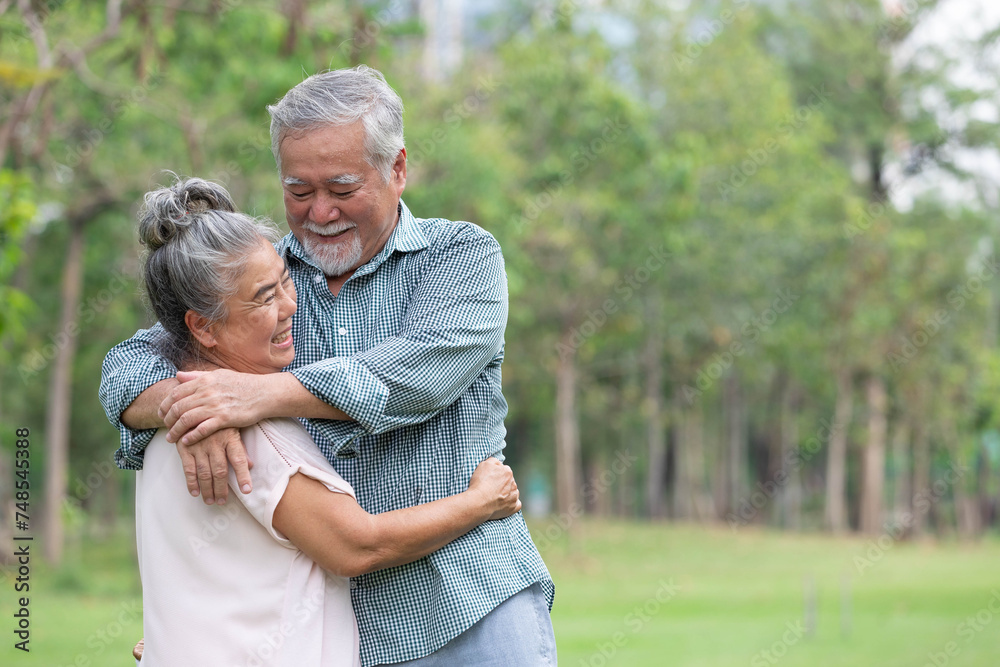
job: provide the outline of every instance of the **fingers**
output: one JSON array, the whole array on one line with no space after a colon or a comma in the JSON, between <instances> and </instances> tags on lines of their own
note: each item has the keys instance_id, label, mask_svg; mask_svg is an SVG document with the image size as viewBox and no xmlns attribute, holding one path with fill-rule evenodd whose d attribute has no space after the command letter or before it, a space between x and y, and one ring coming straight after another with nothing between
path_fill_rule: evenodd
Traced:
<instances>
[{"instance_id":1,"label":"fingers","mask_svg":"<svg viewBox=\"0 0 1000 667\"><path fill-rule=\"evenodd\" d=\"M196 464L195 457L190 453L186 447L178 445L177 450L180 457L189 493L193 496L197 497L200 492L197 473L196 472Z\"/></svg>"},{"instance_id":2,"label":"fingers","mask_svg":"<svg viewBox=\"0 0 1000 667\"><path fill-rule=\"evenodd\" d=\"M187 449L195 457L195 468L198 486L203 500L207 505L224 504L228 496L228 465L226 453L226 443L224 439L217 437L212 437L201 441L191 446L178 445L178 447Z\"/></svg>"},{"instance_id":3,"label":"fingers","mask_svg":"<svg viewBox=\"0 0 1000 667\"><path fill-rule=\"evenodd\" d=\"M166 420L169 412L175 403L195 393L196 385L191 383L182 383L173 388L159 406L158 414L160 418ZM174 418L176 419L176 413Z\"/></svg>"},{"instance_id":4,"label":"fingers","mask_svg":"<svg viewBox=\"0 0 1000 667\"><path fill-rule=\"evenodd\" d=\"M178 371L176 375L177 378L180 383L191 382L189 381L195 380L204 375L207 374L207 371Z\"/></svg>"},{"instance_id":5,"label":"fingers","mask_svg":"<svg viewBox=\"0 0 1000 667\"><path fill-rule=\"evenodd\" d=\"M243 494L249 494L252 490L252 483L249 471L250 467L245 447L241 439L238 437L228 441L226 449L227 457L229 464L233 467L237 480L237 484Z\"/></svg>"},{"instance_id":6,"label":"fingers","mask_svg":"<svg viewBox=\"0 0 1000 667\"><path fill-rule=\"evenodd\" d=\"M215 446L211 447L209 456L212 479L211 481L216 504L224 505L228 498L229 487L228 486L228 461L225 443L219 443L219 446Z\"/></svg>"},{"instance_id":7,"label":"fingers","mask_svg":"<svg viewBox=\"0 0 1000 667\"><path fill-rule=\"evenodd\" d=\"M210 456L207 448L199 445L194 447L188 448L195 460L195 469L197 482L199 491L205 504L210 505L215 504L215 497L212 476L212 470Z\"/></svg>"},{"instance_id":8,"label":"fingers","mask_svg":"<svg viewBox=\"0 0 1000 667\"><path fill-rule=\"evenodd\" d=\"M215 417L205 418L193 428L185 433L180 433L179 438L179 442L184 445L191 445L199 441L208 438L227 426L222 419ZM180 432L183 427L176 429Z\"/></svg>"}]
</instances>

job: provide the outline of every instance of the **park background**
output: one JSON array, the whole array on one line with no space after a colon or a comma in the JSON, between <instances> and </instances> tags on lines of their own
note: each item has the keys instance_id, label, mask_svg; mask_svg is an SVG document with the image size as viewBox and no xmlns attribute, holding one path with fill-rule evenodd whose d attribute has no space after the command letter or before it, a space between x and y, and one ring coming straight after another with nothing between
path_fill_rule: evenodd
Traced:
<instances>
[{"instance_id":1,"label":"park background","mask_svg":"<svg viewBox=\"0 0 1000 667\"><path fill-rule=\"evenodd\" d=\"M0 661L5 665L126 665L142 624L132 520L133 477L112 467L117 437L96 400L101 361L111 346L151 322L137 284L141 260L133 220L143 192L170 181L163 169L225 183L241 207L285 226L264 109L307 74L364 62L383 71L404 99L409 177L404 199L417 216L473 220L495 235L504 247L510 294L503 387L510 406L506 452L522 487L530 527L558 585L553 617L563 665L604 665L995 665L1000 654L1000 409L1000 287L997 279L1000 10L988 0L588 0L553 2L238 0L0 0ZM16 650L14 536L31 535L31 653ZM18 481L29 481L28 530L16 528ZM30 474L17 477L18 428L29 435Z\"/></svg>"}]
</instances>

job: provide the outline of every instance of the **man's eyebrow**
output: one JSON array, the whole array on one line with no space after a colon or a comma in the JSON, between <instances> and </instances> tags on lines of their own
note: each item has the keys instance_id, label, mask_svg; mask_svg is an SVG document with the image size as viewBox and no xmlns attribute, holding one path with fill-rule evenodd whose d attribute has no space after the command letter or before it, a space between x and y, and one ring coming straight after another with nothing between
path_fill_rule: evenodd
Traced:
<instances>
[{"instance_id":1,"label":"man's eyebrow","mask_svg":"<svg viewBox=\"0 0 1000 667\"><path fill-rule=\"evenodd\" d=\"M294 185L297 186L304 186L308 184L300 179L293 177L286 177L282 179L283 185L290 186Z\"/></svg>"},{"instance_id":2,"label":"man's eyebrow","mask_svg":"<svg viewBox=\"0 0 1000 667\"><path fill-rule=\"evenodd\" d=\"M331 178L326 181L327 184L342 185L348 185L357 184L363 182L362 176L354 174L343 174Z\"/></svg>"}]
</instances>

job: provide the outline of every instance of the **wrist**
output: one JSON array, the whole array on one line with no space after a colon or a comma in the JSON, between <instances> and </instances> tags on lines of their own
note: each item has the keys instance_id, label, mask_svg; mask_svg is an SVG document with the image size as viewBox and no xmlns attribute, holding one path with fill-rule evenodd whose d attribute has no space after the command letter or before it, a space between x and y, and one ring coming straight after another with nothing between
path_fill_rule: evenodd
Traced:
<instances>
[{"instance_id":1,"label":"wrist","mask_svg":"<svg viewBox=\"0 0 1000 667\"><path fill-rule=\"evenodd\" d=\"M466 496L463 499L464 504L475 509L475 513L477 520L481 523L491 519L493 512L493 499L480 487L473 487L460 494Z\"/></svg>"}]
</instances>

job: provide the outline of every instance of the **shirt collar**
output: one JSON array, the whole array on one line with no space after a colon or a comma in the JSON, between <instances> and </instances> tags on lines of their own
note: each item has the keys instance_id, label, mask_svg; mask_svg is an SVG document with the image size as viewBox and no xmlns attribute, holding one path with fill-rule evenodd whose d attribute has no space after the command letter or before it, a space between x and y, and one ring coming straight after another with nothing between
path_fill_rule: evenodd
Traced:
<instances>
[{"instance_id":1,"label":"shirt collar","mask_svg":"<svg viewBox=\"0 0 1000 667\"><path fill-rule=\"evenodd\" d=\"M403 253L416 251L429 247L429 243L421 227L404 202L400 200L398 208L399 221L382 250L367 263L356 270L355 275L361 275L374 271L387 258L394 252L398 251ZM293 234L289 233L278 243L277 248L279 255L286 258L290 255L311 266L318 269L300 242Z\"/></svg>"}]
</instances>

